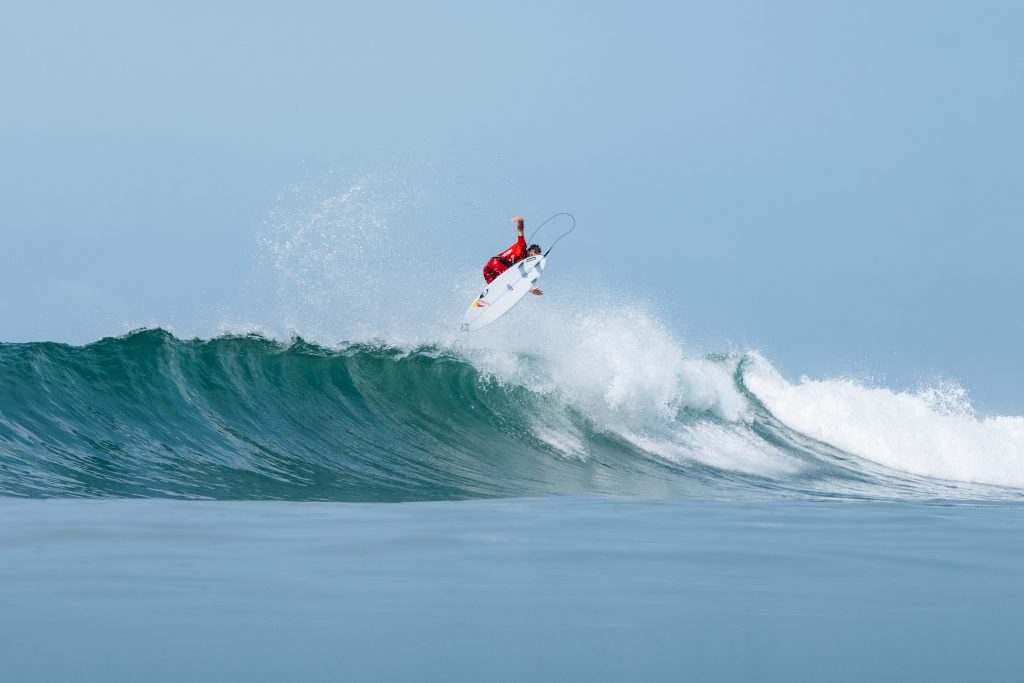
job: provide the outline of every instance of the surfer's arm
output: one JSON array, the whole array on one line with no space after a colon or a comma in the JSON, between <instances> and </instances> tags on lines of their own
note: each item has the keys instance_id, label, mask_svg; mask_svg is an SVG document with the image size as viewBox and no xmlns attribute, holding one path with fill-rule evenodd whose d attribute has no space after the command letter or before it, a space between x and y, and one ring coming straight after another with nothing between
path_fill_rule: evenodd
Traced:
<instances>
[{"instance_id":1,"label":"surfer's arm","mask_svg":"<svg viewBox=\"0 0 1024 683\"><path fill-rule=\"evenodd\" d=\"M509 250L512 251L514 262L525 258L526 254L527 246L524 234L524 219L518 216L512 219L516 224L517 228L517 234L518 238L516 244Z\"/></svg>"}]
</instances>

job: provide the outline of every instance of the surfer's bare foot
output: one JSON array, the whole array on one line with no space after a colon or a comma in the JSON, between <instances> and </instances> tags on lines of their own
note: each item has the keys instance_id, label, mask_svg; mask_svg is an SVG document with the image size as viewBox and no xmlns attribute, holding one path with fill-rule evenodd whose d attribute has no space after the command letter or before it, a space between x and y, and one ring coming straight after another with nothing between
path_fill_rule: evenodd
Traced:
<instances>
[{"instance_id":1,"label":"surfer's bare foot","mask_svg":"<svg viewBox=\"0 0 1024 683\"><path fill-rule=\"evenodd\" d=\"M535 295L542 295L543 291L538 288L534 288L530 290L531 293Z\"/></svg>"}]
</instances>

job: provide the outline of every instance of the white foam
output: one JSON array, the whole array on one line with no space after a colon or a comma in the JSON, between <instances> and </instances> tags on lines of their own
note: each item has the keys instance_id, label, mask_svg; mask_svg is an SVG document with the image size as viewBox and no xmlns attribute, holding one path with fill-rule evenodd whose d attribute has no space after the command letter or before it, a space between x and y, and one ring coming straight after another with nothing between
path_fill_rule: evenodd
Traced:
<instances>
[{"instance_id":1,"label":"white foam","mask_svg":"<svg viewBox=\"0 0 1024 683\"><path fill-rule=\"evenodd\" d=\"M530 332L525 335L508 334L510 330L490 335L475 335L465 338L459 348L479 370L502 381L557 396L556 404L570 405L584 415L596 428L619 437L651 455L674 462L701 462L715 467L768 477L782 477L797 473L802 467L800 462L767 443L748 428L749 406L736 389L733 376L739 358L716 361L687 354L684 347L652 314L640 307L606 302L598 309L563 317L553 315L538 307L521 325ZM568 424L559 423L552 415L535 421L533 434L564 455L582 457L586 447Z\"/></svg>"},{"instance_id":2,"label":"white foam","mask_svg":"<svg viewBox=\"0 0 1024 683\"><path fill-rule=\"evenodd\" d=\"M539 308L522 327L523 334L466 337L458 348L482 371L506 382L519 384L539 392L557 392L562 399L576 407L599 426L638 430L674 424L681 409L706 412L728 421L740 420L746 413L746 405L731 381L735 362L722 363L686 356L682 346L653 316L635 306L609 305L606 309L563 317Z\"/></svg>"},{"instance_id":3,"label":"white foam","mask_svg":"<svg viewBox=\"0 0 1024 683\"><path fill-rule=\"evenodd\" d=\"M552 428L541 421L535 420L531 431L534 436L563 456L579 460L586 460L588 453L583 440L575 429L561 425L556 428Z\"/></svg>"},{"instance_id":4,"label":"white foam","mask_svg":"<svg viewBox=\"0 0 1024 683\"><path fill-rule=\"evenodd\" d=\"M671 432L670 438L659 438L648 435L627 432L622 436L635 446L647 452L677 463L699 462L719 468L778 479L797 474L803 467L799 461L777 448L767 444L743 424L720 424L706 421L685 425L681 425Z\"/></svg>"},{"instance_id":5,"label":"white foam","mask_svg":"<svg viewBox=\"0 0 1024 683\"><path fill-rule=\"evenodd\" d=\"M795 384L788 382L764 358L755 355L745 374L745 384L778 419L792 429L856 455L903 472L944 479L1024 488L1024 417L993 417L977 419L961 387L949 383L914 393L867 387L850 380L812 380L804 378Z\"/></svg>"}]
</instances>

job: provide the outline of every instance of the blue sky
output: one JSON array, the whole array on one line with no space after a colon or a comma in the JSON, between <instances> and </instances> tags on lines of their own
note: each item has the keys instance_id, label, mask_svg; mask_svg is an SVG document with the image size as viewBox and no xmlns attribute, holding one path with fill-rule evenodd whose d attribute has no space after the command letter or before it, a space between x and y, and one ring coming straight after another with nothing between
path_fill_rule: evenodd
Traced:
<instances>
[{"instance_id":1,"label":"blue sky","mask_svg":"<svg viewBox=\"0 0 1024 683\"><path fill-rule=\"evenodd\" d=\"M938 376L961 380L983 409L1021 413L1019 351L1024 345L1024 318L1020 307L1024 165L1024 49L1018 37L1024 11L1019 3L919 2L493 3L46 3L7 8L0 30L0 287L0 341L43 339L84 342L139 324L172 324L184 334L212 334L211 308L224 310L250 280L261 231L288 186L378 168L421 194L416 216L439 252L470 268L510 242L509 217L519 212L532 219L571 209L581 222L560 268L654 301L681 334L759 348L788 375L881 375L889 385L906 386Z\"/></svg>"}]
</instances>

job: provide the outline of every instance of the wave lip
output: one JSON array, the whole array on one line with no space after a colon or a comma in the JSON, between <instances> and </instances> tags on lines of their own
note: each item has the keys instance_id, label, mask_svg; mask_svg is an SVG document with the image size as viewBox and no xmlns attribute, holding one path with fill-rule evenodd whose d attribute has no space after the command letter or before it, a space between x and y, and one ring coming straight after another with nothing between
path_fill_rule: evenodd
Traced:
<instances>
[{"instance_id":1,"label":"wave lip","mask_svg":"<svg viewBox=\"0 0 1024 683\"><path fill-rule=\"evenodd\" d=\"M761 356L743 353L689 359L665 331L639 317L593 316L583 321L578 343L541 344L532 350L462 344L401 348L378 342L327 348L296 338L285 344L256 335L227 335L209 340L181 340L161 329L149 329L79 347L50 343L0 344L0 494L36 497L145 497L367 501L449 500L514 496L574 495L909 498L1015 497L1018 493L986 485L1024 487L1019 451L1021 417L977 421L973 416L940 413L935 401L839 383L787 384ZM944 430L942 459L929 460L922 449L940 441L913 441L914 428ZM919 419L893 438L882 419L900 409Z\"/></svg>"}]
</instances>

